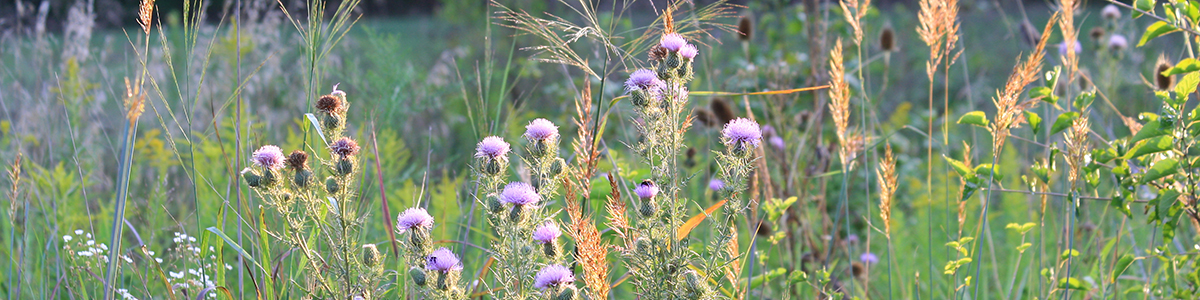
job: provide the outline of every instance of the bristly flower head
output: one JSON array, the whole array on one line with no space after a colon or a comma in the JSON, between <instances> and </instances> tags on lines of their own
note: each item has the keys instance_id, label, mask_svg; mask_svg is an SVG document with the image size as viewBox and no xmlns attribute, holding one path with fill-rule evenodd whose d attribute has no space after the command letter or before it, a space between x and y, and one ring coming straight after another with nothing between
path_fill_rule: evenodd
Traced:
<instances>
[{"instance_id":1,"label":"bristly flower head","mask_svg":"<svg viewBox=\"0 0 1200 300\"><path fill-rule=\"evenodd\" d=\"M875 254L868 252L863 252L865 253L861 254L859 258L861 262L865 263L869 265L874 264L878 262L878 258Z\"/></svg>"},{"instance_id":2,"label":"bristly flower head","mask_svg":"<svg viewBox=\"0 0 1200 300\"><path fill-rule=\"evenodd\" d=\"M691 60L698 54L698 50L697 47L692 44L688 44L684 46L679 51L680 55L689 60Z\"/></svg>"},{"instance_id":3,"label":"bristly flower head","mask_svg":"<svg viewBox=\"0 0 1200 300\"><path fill-rule=\"evenodd\" d=\"M434 223L434 219L424 208L414 207L406 210L399 215L397 219L397 229L401 234L411 229L418 228L428 229L432 227Z\"/></svg>"},{"instance_id":4,"label":"bristly flower head","mask_svg":"<svg viewBox=\"0 0 1200 300\"><path fill-rule=\"evenodd\" d=\"M634 192L640 199L645 200L654 198L658 194L659 190L657 186L652 180L646 180L641 183L635 188Z\"/></svg>"},{"instance_id":5,"label":"bristly flower head","mask_svg":"<svg viewBox=\"0 0 1200 300\"><path fill-rule=\"evenodd\" d=\"M654 71L647 69L640 69L633 72L625 83L625 87L627 91L642 90L649 90L652 88L659 87L663 84Z\"/></svg>"},{"instance_id":6,"label":"bristly flower head","mask_svg":"<svg viewBox=\"0 0 1200 300\"><path fill-rule=\"evenodd\" d=\"M253 152L252 157L252 161L254 165L272 170L276 170L282 168L284 165L284 156L280 148L274 145L266 145Z\"/></svg>"},{"instance_id":7,"label":"bristly flower head","mask_svg":"<svg viewBox=\"0 0 1200 300\"><path fill-rule=\"evenodd\" d=\"M559 136L558 128L555 124L548 120L543 118L539 118L530 122L526 127L525 138L526 138L532 141L537 140L546 140L551 138L555 138Z\"/></svg>"},{"instance_id":8,"label":"bristly flower head","mask_svg":"<svg viewBox=\"0 0 1200 300\"><path fill-rule=\"evenodd\" d=\"M677 33L668 33L670 34L663 35L660 41L660 46L670 51L674 52L678 51L688 43L683 37L683 36Z\"/></svg>"},{"instance_id":9,"label":"bristly flower head","mask_svg":"<svg viewBox=\"0 0 1200 300\"><path fill-rule=\"evenodd\" d=\"M342 157L350 156L355 155L359 152L360 148L357 142L352 139L348 137L343 137L333 142L329 147L332 152Z\"/></svg>"},{"instance_id":10,"label":"bristly flower head","mask_svg":"<svg viewBox=\"0 0 1200 300\"><path fill-rule=\"evenodd\" d=\"M1128 47L1128 41L1124 36L1117 34L1112 34L1109 38L1107 45L1112 52L1118 52Z\"/></svg>"},{"instance_id":11,"label":"bristly flower head","mask_svg":"<svg viewBox=\"0 0 1200 300\"><path fill-rule=\"evenodd\" d=\"M770 138L769 139L769 143L775 148L780 151L785 150L785 142L783 138L777 135Z\"/></svg>"},{"instance_id":12,"label":"bristly flower head","mask_svg":"<svg viewBox=\"0 0 1200 300\"><path fill-rule=\"evenodd\" d=\"M722 131L723 136L727 145L746 144L757 146L761 140L762 134L759 124L752 120L745 118L738 118L727 123Z\"/></svg>"},{"instance_id":13,"label":"bristly flower head","mask_svg":"<svg viewBox=\"0 0 1200 300\"><path fill-rule=\"evenodd\" d=\"M286 164L296 170L302 170L307 168L307 164L308 154L301 150L294 150L285 160Z\"/></svg>"},{"instance_id":14,"label":"bristly flower head","mask_svg":"<svg viewBox=\"0 0 1200 300\"><path fill-rule=\"evenodd\" d=\"M537 273L535 280L534 288L545 289L551 287L556 287L562 284L572 284L576 280L569 268L559 265L549 265Z\"/></svg>"},{"instance_id":15,"label":"bristly flower head","mask_svg":"<svg viewBox=\"0 0 1200 300\"><path fill-rule=\"evenodd\" d=\"M538 227L537 227L533 233L533 239L543 244L552 242L562 234L560 229L557 224L552 221L548 221Z\"/></svg>"},{"instance_id":16,"label":"bristly flower head","mask_svg":"<svg viewBox=\"0 0 1200 300\"><path fill-rule=\"evenodd\" d=\"M333 95L324 95L319 98L316 103L316 107L319 111L330 114L338 114L342 113L345 108L341 100Z\"/></svg>"},{"instance_id":17,"label":"bristly flower head","mask_svg":"<svg viewBox=\"0 0 1200 300\"><path fill-rule=\"evenodd\" d=\"M1104 19L1109 20L1115 20L1121 17L1121 13L1118 7L1112 4L1107 4L1102 10L1101 14Z\"/></svg>"},{"instance_id":18,"label":"bristly flower head","mask_svg":"<svg viewBox=\"0 0 1200 300\"><path fill-rule=\"evenodd\" d=\"M516 205L528 205L540 201L540 197L531 185L523 182L512 182L505 186L499 197L500 202Z\"/></svg>"},{"instance_id":19,"label":"bristly flower head","mask_svg":"<svg viewBox=\"0 0 1200 300\"><path fill-rule=\"evenodd\" d=\"M725 184L723 180L716 178L714 178L710 180L708 185L709 189L715 191L719 191L725 188Z\"/></svg>"},{"instance_id":20,"label":"bristly flower head","mask_svg":"<svg viewBox=\"0 0 1200 300\"><path fill-rule=\"evenodd\" d=\"M442 247L432 252L427 258L427 269L444 272L462 270L462 266L458 257L453 252L446 248Z\"/></svg>"},{"instance_id":21,"label":"bristly flower head","mask_svg":"<svg viewBox=\"0 0 1200 300\"><path fill-rule=\"evenodd\" d=\"M484 158L488 158L507 161L507 155L510 150L510 145L501 138L496 136L490 136L484 138L481 142L477 144L476 153L475 157Z\"/></svg>"}]
</instances>

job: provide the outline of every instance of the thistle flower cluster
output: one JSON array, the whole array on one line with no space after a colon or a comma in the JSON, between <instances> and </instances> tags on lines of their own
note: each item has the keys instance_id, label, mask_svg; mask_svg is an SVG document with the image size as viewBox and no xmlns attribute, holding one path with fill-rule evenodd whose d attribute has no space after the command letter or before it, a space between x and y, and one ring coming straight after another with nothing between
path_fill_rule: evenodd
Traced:
<instances>
[{"instance_id":1,"label":"thistle flower cluster","mask_svg":"<svg viewBox=\"0 0 1200 300\"><path fill-rule=\"evenodd\" d=\"M285 156L280 146L263 145L250 155L251 166L241 171L242 178L285 222L277 237L291 245L310 244L309 228L319 228L318 243L328 243L319 248L338 250L318 259L316 253L303 252L307 259L326 261L325 265L307 265L306 281L313 284L313 293L319 297L345 296L346 291L365 300L383 291L383 256L374 245L360 245L356 238L362 219L352 201L356 192L352 189L358 171L360 146L354 139L345 135L348 101L345 93L335 87L331 94L318 97L315 106L320 121L316 125L323 141L332 141L325 147L327 152L316 155L297 149ZM432 225L431 219L428 223L417 222L412 226L426 228ZM323 184L316 184L316 178L325 172ZM318 168L310 167L309 161L315 157Z\"/></svg>"},{"instance_id":2,"label":"thistle flower cluster","mask_svg":"<svg viewBox=\"0 0 1200 300\"><path fill-rule=\"evenodd\" d=\"M499 238L490 245L498 264L494 269L499 282L506 282L496 294L503 298L528 298L536 291L556 299L575 299L576 291L573 285L574 278L566 268L566 277L552 280L540 277L538 271L553 265L561 265L567 258L558 239L562 235L562 231L544 206L557 195L562 176L567 168L566 162L559 155L560 134L557 125L546 119L539 118L531 121L522 136L525 143L520 160L528 172L529 182L519 181L509 182L509 154L513 147L501 137L490 136L477 143L474 170L478 186L477 199L485 208L489 221Z\"/></svg>"}]
</instances>

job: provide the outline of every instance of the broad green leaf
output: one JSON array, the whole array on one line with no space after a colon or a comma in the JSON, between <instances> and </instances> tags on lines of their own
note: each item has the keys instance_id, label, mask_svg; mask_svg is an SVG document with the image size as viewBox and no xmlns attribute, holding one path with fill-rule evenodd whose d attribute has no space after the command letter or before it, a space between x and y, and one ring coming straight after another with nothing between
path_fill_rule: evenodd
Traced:
<instances>
[{"instance_id":1,"label":"broad green leaf","mask_svg":"<svg viewBox=\"0 0 1200 300\"><path fill-rule=\"evenodd\" d=\"M1095 98L1095 92L1083 92L1078 95L1074 100L1072 104L1073 104L1076 109L1082 111L1086 108L1092 104Z\"/></svg>"},{"instance_id":2,"label":"broad green leaf","mask_svg":"<svg viewBox=\"0 0 1200 300\"><path fill-rule=\"evenodd\" d=\"M1126 159L1135 159L1145 155L1169 150L1173 148L1173 138L1168 135L1165 135L1147 139L1137 143L1127 155Z\"/></svg>"},{"instance_id":3,"label":"broad green leaf","mask_svg":"<svg viewBox=\"0 0 1200 300\"><path fill-rule=\"evenodd\" d=\"M1051 129L1051 135L1053 135L1063 131L1071 126L1073 121L1078 118L1079 114L1078 112L1066 112L1059 115L1056 120Z\"/></svg>"},{"instance_id":4,"label":"broad green leaf","mask_svg":"<svg viewBox=\"0 0 1200 300\"><path fill-rule=\"evenodd\" d=\"M1071 277L1072 278L1067 278L1060 281L1059 288L1061 289L1065 289L1078 290L1085 291L1090 289L1085 282L1075 278Z\"/></svg>"},{"instance_id":5,"label":"broad green leaf","mask_svg":"<svg viewBox=\"0 0 1200 300\"><path fill-rule=\"evenodd\" d=\"M1173 26L1163 21L1158 21L1148 27L1143 34L1143 35L1137 46L1140 47L1144 45L1148 41L1152 39L1179 30Z\"/></svg>"},{"instance_id":6,"label":"broad green leaf","mask_svg":"<svg viewBox=\"0 0 1200 300\"><path fill-rule=\"evenodd\" d=\"M1038 114L1034 112L1026 110L1024 113L1026 120L1030 125L1032 132L1039 132L1042 120Z\"/></svg>"},{"instance_id":7,"label":"broad green leaf","mask_svg":"<svg viewBox=\"0 0 1200 300\"><path fill-rule=\"evenodd\" d=\"M1167 134L1169 131L1163 130L1160 122L1156 116L1151 120L1146 122L1140 130L1131 138L1130 143L1136 143L1148 138L1155 137Z\"/></svg>"},{"instance_id":8,"label":"broad green leaf","mask_svg":"<svg viewBox=\"0 0 1200 300\"><path fill-rule=\"evenodd\" d=\"M969 166L963 162L953 159L947 156L943 155L943 157L960 176L968 180L976 178L977 176L976 172Z\"/></svg>"},{"instance_id":9,"label":"broad green leaf","mask_svg":"<svg viewBox=\"0 0 1200 300\"><path fill-rule=\"evenodd\" d=\"M1178 169L1177 167L1178 161L1174 158L1170 158L1155 162L1151 168L1147 169L1142 181L1144 183L1150 183L1156 180L1176 173Z\"/></svg>"},{"instance_id":10,"label":"broad green leaf","mask_svg":"<svg viewBox=\"0 0 1200 300\"><path fill-rule=\"evenodd\" d=\"M1023 243L1023 244L1015 248L1021 253L1022 253L1027 249L1033 245L1030 243Z\"/></svg>"},{"instance_id":11,"label":"broad green leaf","mask_svg":"<svg viewBox=\"0 0 1200 300\"><path fill-rule=\"evenodd\" d=\"M1182 100L1187 99L1188 95L1196 91L1198 83L1200 85L1200 73L1193 71L1184 76L1177 82L1174 90L1176 93L1175 97ZM1200 65L1199 61L1196 65ZM1181 100L1176 102L1182 102Z\"/></svg>"},{"instance_id":12,"label":"broad green leaf","mask_svg":"<svg viewBox=\"0 0 1200 300\"><path fill-rule=\"evenodd\" d=\"M1028 94L1031 99L1038 99L1051 104L1057 104L1058 97L1054 95L1052 88L1044 86L1042 87L1037 87L1031 88Z\"/></svg>"},{"instance_id":13,"label":"broad green leaf","mask_svg":"<svg viewBox=\"0 0 1200 300\"><path fill-rule=\"evenodd\" d=\"M977 126L987 128L989 124L989 122L985 114L981 111L973 111L965 114L956 122L959 124L968 124Z\"/></svg>"},{"instance_id":14,"label":"broad green leaf","mask_svg":"<svg viewBox=\"0 0 1200 300\"><path fill-rule=\"evenodd\" d=\"M1115 209L1122 213L1127 217L1132 217L1132 214L1129 208L1129 205L1124 196L1114 196L1110 202L1110 206Z\"/></svg>"},{"instance_id":15,"label":"broad green leaf","mask_svg":"<svg viewBox=\"0 0 1200 300\"><path fill-rule=\"evenodd\" d=\"M1168 76L1193 72L1200 71L1200 61L1193 58L1186 58L1177 63L1174 67L1162 72L1161 75Z\"/></svg>"},{"instance_id":16,"label":"broad green leaf","mask_svg":"<svg viewBox=\"0 0 1200 300\"><path fill-rule=\"evenodd\" d=\"M1110 283L1115 283L1116 279L1122 275L1134 261L1142 259L1129 254L1123 254L1118 260L1115 264L1110 277Z\"/></svg>"},{"instance_id":17,"label":"broad green leaf","mask_svg":"<svg viewBox=\"0 0 1200 300\"><path fill-rule=\"evenodd\" d=\"M1138 18L1143 14L1142 11L1147 12L1151 12L1154 8L1155 0L1135 0L1133 5L1135 9L1133 13L1133 18Z\"/></svg>"},{"instance_id":18,"label":"broad green leaf","mask_svg":"<svg viewBox=\"0 0 1200 300\"><path fill-rule=\"evenodd\" d=\"M974 169L974 173L977 175L993 175L995 180L1003 180L1003 175L1001 174L999 169L994 170L994 174L992 174L993 170L992 164L979 164Z\"/></svg>"},{"instance_id":19,"label":"broad green leaf","mask_svg":"<svg viewBox=\"0 0 1200 300\"><path fill-rule=\"evenodd\" d=\"M1067 249L1062 252L1061 257L1063 259L1067 259L1069 255L1071 257L1076 257L1080 255L1080 252L1076 250L1072 249Z\"/></svg>"}]
</instances>

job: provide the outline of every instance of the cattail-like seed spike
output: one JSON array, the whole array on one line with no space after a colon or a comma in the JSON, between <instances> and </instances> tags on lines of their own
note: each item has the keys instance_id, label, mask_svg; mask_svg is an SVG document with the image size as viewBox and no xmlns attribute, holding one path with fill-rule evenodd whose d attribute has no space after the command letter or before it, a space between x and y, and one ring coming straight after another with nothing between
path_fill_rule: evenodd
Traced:
<instances>
[{"instance_id":1,"label":"cattail-like seed spike","mask_svg":"<svg viewBox=\"0 0 1200 300\"><path fill-rule=\"evenodd\" d=\"M892 52L896 50L896 42L895 33L893 29L889 26L883 28L880 34L879 39L879 46L882 51L888 52Z\"/></svg>"},{"instance_id":2,"label":"cattail-like seed spike","mask_svg":"<svg viewBox=\"0 0 1200 300\"><path fill-rule=\"evenodd\" d=\"M1173 65L1164 57L1166 56L1160 54L1159 58L1158 58L1154 72L1154 82L1156 90L1170 90L1174 83L1174 75L1168 76L1163 75L1164 72L1170 69Z\"/></svg>"},{"instance_id":3,"label":"cattail-like seed spike","mask_svg":"<svg viewBox=\"0 0 1200 300\"><path fill-rule=\"evenodd\" d=\"M727 124L734 119L738 117L732 106L727 101L722 98L714 98L710 104L710 108L717 121L719 122L719 125Z\"/></svg>"},{"instance_id":4,"label":"cattail-like seed spike","mask_svg":"<svg viewBox=\"0 0 1200 300\"><path fill-rule=\"evenodd\" d=\"M740 17L738 24L738 37L741 41L746 42L750 41L753 36L754 26L751 15L744 15Z\"/></svg>"}]
</instances>

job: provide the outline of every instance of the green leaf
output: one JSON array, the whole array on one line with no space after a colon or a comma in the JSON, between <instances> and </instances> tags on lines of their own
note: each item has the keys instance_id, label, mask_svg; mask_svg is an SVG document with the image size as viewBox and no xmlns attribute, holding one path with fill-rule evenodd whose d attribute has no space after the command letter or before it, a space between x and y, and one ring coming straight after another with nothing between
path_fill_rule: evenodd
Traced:
<instances>
[{"instance_id":1,"label":"green leaf","mask_svg":"<svg viewBox=\"0 0 1200 300\"><path fill-rule=\"evenodd\" d=\"M1080 252L1076 250L1072 249L1067 249L1062 252L1061 257L1063 259L1067 259L1069 255L1071 257L1075 257L1080 255Z\"/></svg>"},{"instance_id":2,"label":"green leaf","mask_svg":"<svg viewBox=\"0 0 1200 300\"><path fill-rule=\"evenodd\" d=\"M1147 138L1155 137L1167 134L1168 130L1162 130L1161 123L1157 115L1147 113L1143 115L1143 120L1148 120L1143 126L1130 140L1131 143L1136 143Z\"/></svg>"},{"instance_id":3,"label":"green leaf","mask_svg":"<svg viewBox=\"0 0 1200 300\"><path fill-rule=\"evenodd\" d=\"M1182 100L1186 99L1189 95L1197 90L1197 85L1200 84L1200 73L1193 71L1184 76L1177 82L1175 87L1176 97ZM1198 66L1200 66L1200 62L1196 62Z\"/></svg>"},{"instance_id":4,"label":"green leaf","mask_svg":"<svg viewBox=\"0 0 1200 300\"><path fill-rule=\"evenodd\" d=\"M1076 97L1073 102L1074 107L1082 112L1086 108L1092 104L1095 98L1095 92L1083 92Z\"/></svg>"},{"instance_id":5,"label":"green leaf","mask_svg":"<svg viewBox=\"0 0 1200 300\"><path fill-rule=\"evenodd\" d=\"M1111 282L1115 283L1116 279L1122 275L1134 261L1142 259L1141 258L1137 258L1132 255L1128 254L1123 254L1118 260L1115 264L1110 277Z\"/></svg>"},{"instance_id":6,"label":"green leaf","mask_svg":"<svg viewBox=\"0 0 1200 300\"><path fill-rule=\"evenodd\" d=\"M990 164L979 164L974 169L974 173L978 175L993 175L994 179L999 181L1003 179L1003 175L1001 174L999 169L994 170L994 175L993 172L993 166Z\"/></svg>"},{"instance_id":7,"label":"green leaf","mask_svg":"<svg viewBox=\"0 0 1200 300\"><path fill-rule=\"evenodd\" d=\"M1028 94L1030 99L1038 99L1051 104L1057 105L1058 97L1054 95L1052 87L1042 86L1044 87L1037 87L1031 88Z\"/></svg>"},{"instance_id":8,"label":"green leaf","mask_svg":"<svg viewBox=\"0 0 1200 300\"><path fill-rule=\"evenodd\" d=\"M1143 14L1142 11L1147 12L1152 12L1154 8L1155 0L1135 0L1133 5L1136 10L1134 10L1133 17L1135 19L1139 17Z\"/></svg>"},{"instance_id":9,"label":"green leaf","mask_svg":"<svg viewBox=\"0 0 1200 300\"><path fill-rule=\"evenodd\" d=\"M1161 75L1165 76L1169 76L1191 72L1200 71L1200 61L1193 58L1186 58L1177 63L1174 67L1162 72Z\"/></svg>"},{"instance_id":10,"label":"green leaf","mask_svg":"<svg viewBox=\"0 0 1200 300\"><path fill-rule=\"evenodd\" d=\"M257 267L265 274L269 274L253 257L232 239L229 237L219 229L215 227L210 227L205 230L215 234L227 243L237 252L242 256L242 258L247 260Z\"/></svg>"},{"instance_id":11,"label":"green leaf","mask_svg":"<svg viewBox=\"0 0 1200 300\"><path fill-rule=\"evenodd\" d=\"M956 122L959 124L968 124L977 126L987 128L989 124L989 122L985 114L981 111L973 111L965 114Z\"/></svg>"},{"instance_id":12,"label":"green leaf","mask_svg":"<svg viewBox=\"0 0 1200 300\"><path fill-rule=\"evenodd\" d=\"M1145 155L1169 150L1173 148L1173 137L1167 135L1157 137L1144 140L1136 144L1130 152L1126 154L1126 159L1135 159Z\"/></svg>"},{"instance_id":13,"label":"green leaf","mask_svg":"<svg viewBox=\"0 0 1200 300\"><path fill-rule=\"evenodd\" d=\"M1150 183L1156 180L1173 174L1178 171L1177 165L1178 163L1175 158L1168 158L1154 163L1153 166L1146 171L1142 181L1144 183Z\"/></svg>"},{"instance_id":14,"label":"green leaf","mask_svg":"<svg viewBox=\"0 0 1200 300\"><path fill-rule=\"evenodd\" d=\"M1174 26L1163 21L1158 21L1148 27L1145 31L1142 37L1137 46L1140 47L1144 45L1148 41L1157 37L1179 30Z\"/></svg>"},{"instance_id":15,"label":"green leaf","mask_svg":"<svg viewBox=\"0 0 1200 300\"><path fill-rule=\"evenodd\" d=\"M1132 214L1129 208L1128 201L1126 201L1125 196L1114 196L1110 202L1110 206L1122 213L1127 217L1132 218Z\"/></svg>"},{"instance_id":16,"label":"green leaf","mask_svg":"<svg viewBox=\"0 0 1200 300\"><path fill-rule=\"evenodd\" d=\"M1062 289L1080 290L1083 291L1089 290L1089 288L1085 282L1075 278L1071 277L1072 278L1067 278L1060 281L1059 288Z\"/></svg>"},{"instance_id":17,"label":"green leaf","mask_svg":"<svg viewBox=\"0 0 1200 300\"><path fill-rule=\"evenodd\" d=\"M1042 120L1038 114L1034 112L1026 110L1024 113L1026 120L1030 125L1032 132L1036 132L1040 131L1040 127L1042 122Z\"/></svg>"},{"instance_id":18,"label":"green leaf","mask_svg":"<svg viewBox=\"0 0 1200 300\"><path fill-rule=\"evenodd\" d=\"M976 178L977 176L976 172L972 168L966 164L960 161L951 158L947 156L943 155L943 157L960 176L966 179L970 180Z\"/></svg>"},{"instance_id":19,"label":"green leaf","mask_svg":"<svg viewBox=\"0 0 1200 300\"><path fill-rule=\"evenodd\" d=\"M1060 114L1057 118L1051 129L1051 135L1057 134L1070 127L1073 121L1078 118L1079 114L1078 112L1065 112L1067 113Z\"/></svg>"}]
</instances>

